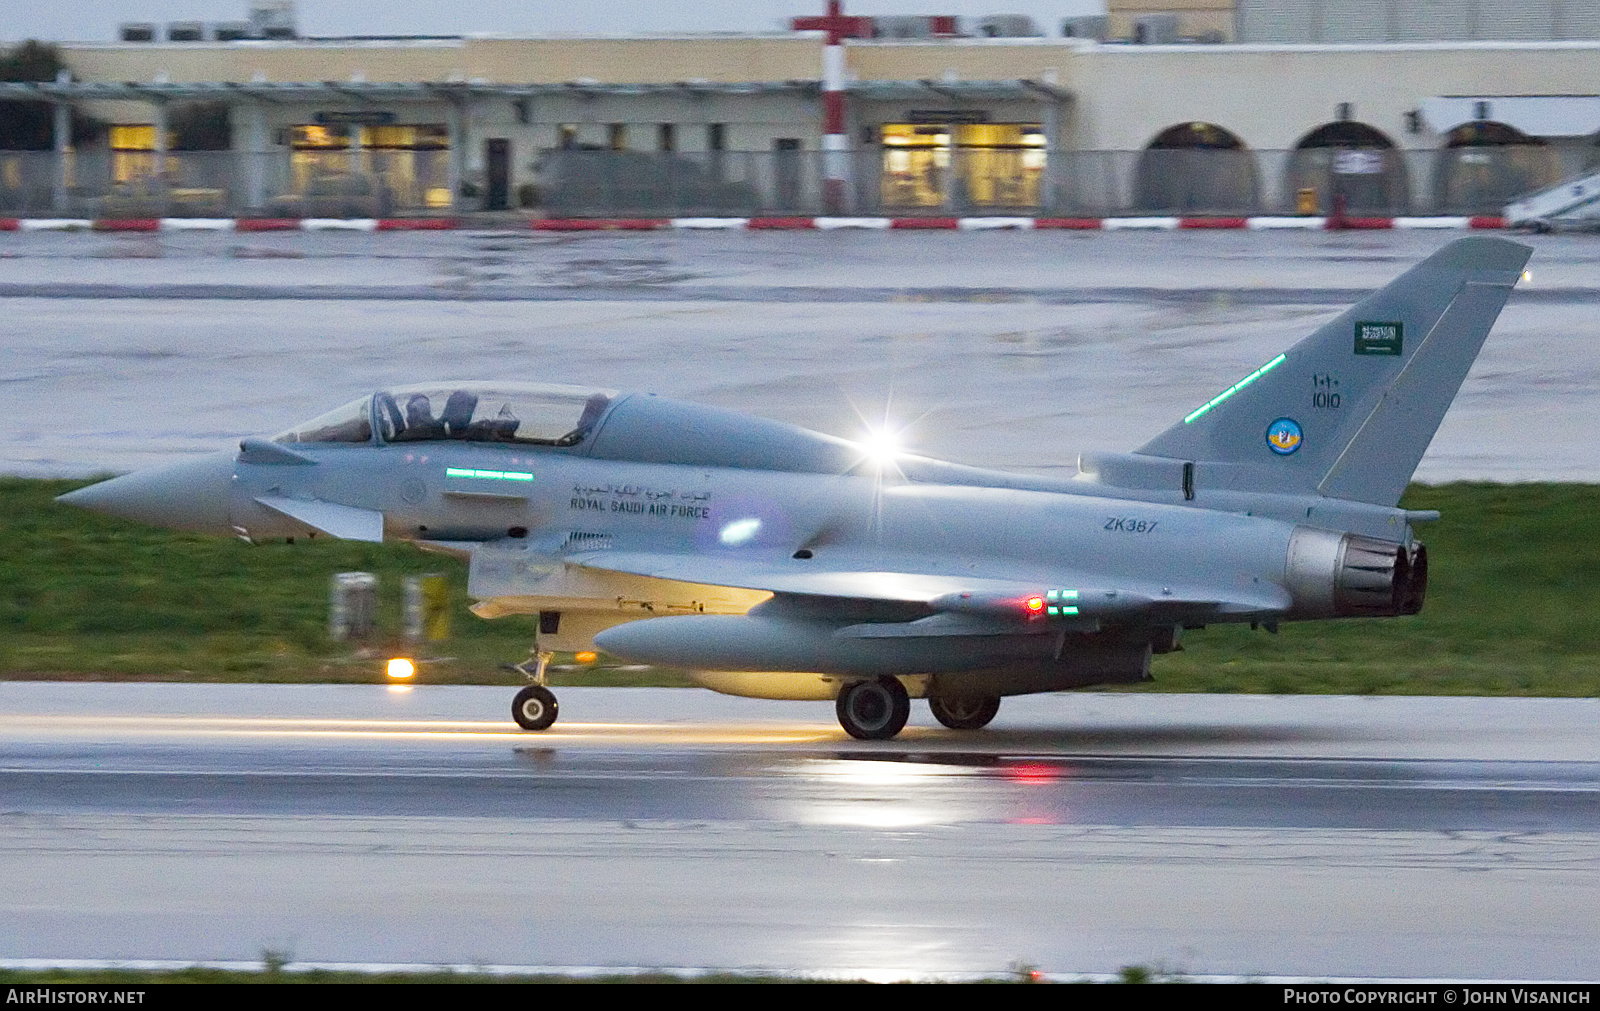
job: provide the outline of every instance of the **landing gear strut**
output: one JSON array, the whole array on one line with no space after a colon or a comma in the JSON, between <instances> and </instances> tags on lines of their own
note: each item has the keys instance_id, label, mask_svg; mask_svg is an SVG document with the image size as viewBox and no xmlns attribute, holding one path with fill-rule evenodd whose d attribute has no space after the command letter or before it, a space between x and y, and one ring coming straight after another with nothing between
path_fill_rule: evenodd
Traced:
<instances>
[{"instance_id":1,"label":"landing gear strut","mask_svg":"<svg viewBox=\"0 0 1600 1011\"><path fill-rule=\"evenodd\" d=\"M930 695L928 699L930 709L935 718L946 727L959 730L977 730L987 725L997 714L1000 704L999 696L957 696L949 697Z\"/></svg>"},{"instance_id":2,"label":"landing gear strut","mask_svg":"<svg viewBox=\"0 0 1600 1011\"><path fill-rule=\"evenodd\" d=\"M512 705L513 720L524 730L539 731L547 729L557 720L558 704L555 696L546 686L546 670L553 653L536 650L527 660L519 664L504 664L503 668L523 674L533 683L522 689L515 695Z\"/></svg>"},{"instance_id":3,"label":"landing gear strut","mask_svg":"<svg viewBox=\"0 0 1600 1011\"><path fill-rule=\"evenodd\" d=\"M910 704L908 693L899 679L891 676L885 676L874 680L854 682L841 689L836 702L836 711L841 726L853 737L864 740L886 740L895 737L902 729L909 718Z\"/></svg>"}]
</instances>

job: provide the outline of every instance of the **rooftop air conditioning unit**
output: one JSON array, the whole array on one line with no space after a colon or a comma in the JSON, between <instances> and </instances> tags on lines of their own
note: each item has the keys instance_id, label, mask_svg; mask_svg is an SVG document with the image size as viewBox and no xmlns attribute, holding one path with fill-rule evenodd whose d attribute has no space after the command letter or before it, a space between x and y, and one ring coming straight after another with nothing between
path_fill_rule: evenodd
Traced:
<instances>
[{"instance_id":1,"label":"rooftop air conditioning unit","mask_svg":"<svg viewBox=\"0 0 1600 1011\"><path fill-rule=\"evenodd\" d=\"M979 37L998 38L1015 38L1042 37L1043 33L1030 16L1022 14L995 14L976 19L974 34Z\"/></svg>"},{"instance_id":2,"label":"rooftop air conditioning unit","mask_svg":"<svg viewBox=\"0 0 1600 1011\"><path fill-rule=\"evenodd\" d=\"M252 27L249 21L227 21L214 23L212 36L216 41L227 42L250 39L252 35Z\"/></svg>"},{"instance_id":3,"label":"rooftop air conditioning unit","mask_svg":"<svg viewBox=\"0 0 1600 1011\"><path fill-rule=\"evenodd\" d=\"M873 16L873 37L887 39L919 39L932 37L930 18L911 15L900 16Z\"/></svg>"},{"instance_id":4,"label":"rooftop air conditioning unit","mask_svg":"<svg viewBox=\"0 0 1600 1011\"><path fill-rule=\"evenodd\" d=\"M204 25L197 21L179 21L169 23L167 27L167 40L171 42L195 42L204 41L205 36Z\"/></svg>"},{"instance_id":5,"label":"rooftop air conditioning unit","mask_svg":"<svg viewBox=\"0 0 1600 1011\"><path fill-rule=\"evenodd\" d=\"M250 21L253 28L252 35L257 38L270 39L292 39L298 37L295 21L295 8L293 0L252 0L250 7Z\"/></svg>"},{"instance_id":6,"label":"rooftop air conditioning unit","mask_svg":"<svg viewBox=\"0 0 1600 1011\"><path fill-rule=\"evenodd\" d=\"M124 23L119 26L118 38L124 42L154 42L156 37L156 25L152 23Z\"/></svg>"},{"instance_id":7,"label":"rooftop air conditioning unit","mask_svg":"<svg viewBox=\"0 0 1600 1011\"><path fill-rule=\"evenodd\" d=\"M1135 19L1133 41L1138 44L1173 44L1179 41L1177 14L1160 13L1143 16Z\"/></svg>"},{"instance_id":8,"label":"rooftop air conditioning unit","mask_svg":"<svg viewBox=\"0 0 1600 1011\"><path fill-rule=\"evenodd\" d=\"M1104 42L1109 36L1109 18L1103 15L1092 15L1067 18L1063 20L1061 26L1062 36L1068 38L1090 39Z\"/></svg>"},{"instance_id":9,"label":"rooftop air conditioning unit","mask_svg":"<svg viewBox=\"0 0 1600 1011\"><path fill-rule=\"evenodd\" d=\"M873 16L873 37L883 39L934 39L959 37L958 18L952 15L897 15L897 16Z\"/></svg>"}]
</instances>

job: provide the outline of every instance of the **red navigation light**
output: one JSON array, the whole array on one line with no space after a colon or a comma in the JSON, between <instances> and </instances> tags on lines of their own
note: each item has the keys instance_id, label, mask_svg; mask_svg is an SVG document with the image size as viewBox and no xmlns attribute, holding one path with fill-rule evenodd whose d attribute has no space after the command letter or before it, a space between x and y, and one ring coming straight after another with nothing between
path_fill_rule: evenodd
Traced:
<instances>
[{"instance_id":1,"label":"red navigation light","mask_svg":"<svg viewBox=\"0 0 1600 1011\"><path fill-rule=\"evenodd\" d=\"M1035 616L1043 613L1046 605L1045 598L1039 595L1034 595L1026 599L1024 606L1028 613Z\"/></svg>"}]
</instances>

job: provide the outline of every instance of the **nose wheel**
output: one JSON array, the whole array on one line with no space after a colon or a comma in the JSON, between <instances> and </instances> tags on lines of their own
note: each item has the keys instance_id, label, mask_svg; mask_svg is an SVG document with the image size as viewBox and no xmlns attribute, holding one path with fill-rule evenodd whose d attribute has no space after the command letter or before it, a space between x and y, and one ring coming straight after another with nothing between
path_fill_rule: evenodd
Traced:
<instances>
[{"instance_id":1,"label":"nose wheel","mask_svg":"<svg viewBox=\"0 0 1600 1011\"><path fill-rule=\"evenodd\" d=\"M894 738L902 729L909 718L910 702L906 689L897 678L886 676L870 681L856 682L845 686L837 696L836 711L840 724L852 737L864 740L885 740Z\"/></svg>"},{"instance_id":2,"label":"nose wheel","mask_svg":"<svg viewBox=\"0 0 1600 1011\"><path fill-rule=\"evenodd\" d=\"M541 731L550 727L556 720L558 713L558 703L553 693L542 685L529 685L518 692L514 698L512 706L512 714L515 721L524 730Z\"/></svg>"},{"instance_id":3,"label":"nose wheel","mask_svg":"<svg viewBox=\"0 0 1600 1011\"><path fill-rule=\"evenodd\" d=\"M523 730L540 731L547 729L557 720L558 704L554 695L546 686L546 670L553 653L538 650L536 646L529 659L520 664L502 664L504 668L524 675L533 683L520 690L513 699L512 708L513 719Z\"/></svg>"}]
</instances>

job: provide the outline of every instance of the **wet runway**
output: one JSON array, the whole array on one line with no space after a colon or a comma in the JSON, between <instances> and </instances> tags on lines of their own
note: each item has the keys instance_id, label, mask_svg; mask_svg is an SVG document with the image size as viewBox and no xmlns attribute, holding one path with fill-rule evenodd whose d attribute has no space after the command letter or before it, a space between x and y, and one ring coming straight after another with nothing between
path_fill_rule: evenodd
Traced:
<instances>
[{"instance_id":1,"label":"wet runway","mask_svg":"<svg viewBox=\"0 0 1600 1011\"><path fill-rule=\"evenodd\" d=\"M900 741L868 747L845 736L825 704L755 702L681 689L563 689L561 722L547 735L516 732L504 688L0 684L0 959L253 959L269 948L303 961L778 969L901 978L1032 965L1054 972L1108 972L1132 963L1219 974L1558 979L1591 978L1600 925L1600 700L1061 695L1008 701L990 731L959 735L935 726L921 705ZM515 378L641 389L742 409L848 436L884 416L907 423L913 448L972 464L1070 472L1081 449L1129 449L1454 236L1408 233L536 235L528 231L430 235L9 235L0 240L0 473L77 474L131 469L283 427L383 385L434 378ZM1533 279L1515 294L1421 467L1420 479L1600 480L1600 448L1579 437L1600 413L1600 345L1593 338L1600 246L1590 237L1534 237Z\"/></svg>"},{"instance_id":2,"label":"wet runway","mask_svg":"<svg viewBox=\"0 0 1600 1011\"><path fill-rule=\"evenodd\" d=\"M644 390L740 409L850 437L886 417L909 426L905 440L918 451L975 465L1073 473L1080 451L1135 448L1358 298L1457 236L1453 233L659 233L568 236L510 231L424 234L85 235L13 233L0 241L0 385L10 409L0 414L0 473L77 474L118 471L232 445L241 434L272 433L384 385L439 379L508 378ZM1600 244L1591 236L1524 236L1537 252L1418 472L1420 480L1600 480L1600 451L1593 440L1567 437L1600 416L1600 344L1593 339Z\"/></svg>"},{"instance_id":3,"label":"wet runway","mask_svg":"<svg viewBox=\"0 0 1600 1011\"><path fill-rule=\"evenodd\" d=\"M0 897L0 958L250 959L269 947L313 961L763 968L864 973L886 979L940 972L998 972L1018 962L1057 972L1105 972L1133 962L1214 974L1565 978L1590 977L1600 921L1600 700L1061 695L1009 700L991 731L964 735L937 728L921 706L901 741L863 746L838 731L825 704L758 702L674 689L563 689L563 720L547 735L520 734L507 720L505 689L422 686L401 695L377 686L70 685L0 684L0 846L10 887Z\"/></svg>"}]
</instances>

